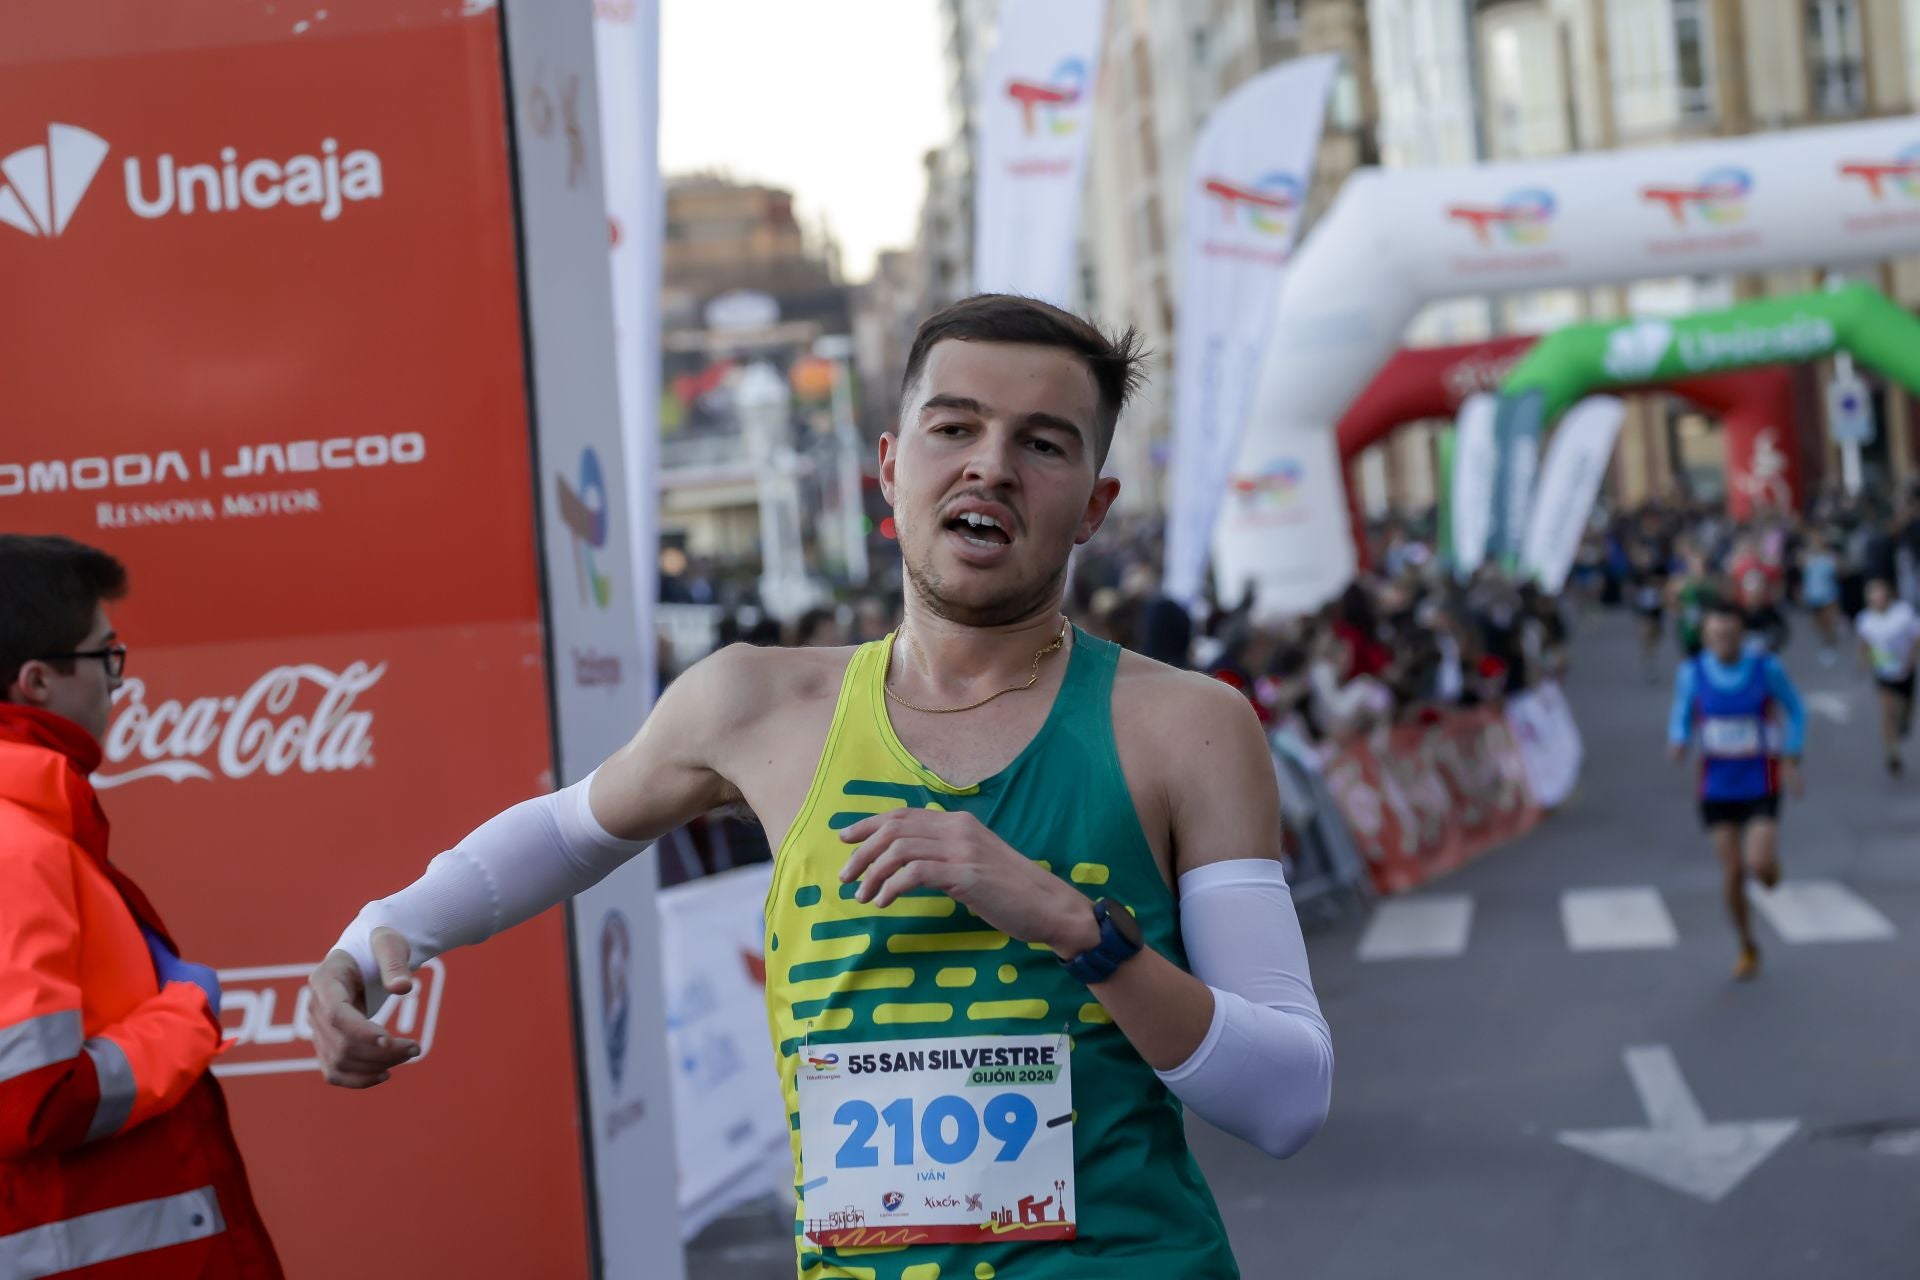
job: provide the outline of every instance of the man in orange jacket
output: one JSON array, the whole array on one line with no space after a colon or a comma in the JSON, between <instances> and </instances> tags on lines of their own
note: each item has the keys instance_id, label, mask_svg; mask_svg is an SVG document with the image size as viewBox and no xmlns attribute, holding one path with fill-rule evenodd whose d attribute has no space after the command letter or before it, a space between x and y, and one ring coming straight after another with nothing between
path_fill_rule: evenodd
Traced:
<instances>
[{"instance_id":1,"label":"man in orange jacket","mask_svg":"<svg viewBox=\"0 0 1920 1280\"><path fill-rule=\"evenodd\" d=\"M208 1071L221 1043L218 982L211 968L186 962L148 898L107 858L108 825L88 778L101 761L111 699L126 664L104 606L125 593L126 572L114 557L63 538L0 535L0 1278L19 1280L56 1276L103 1280L209 1280L281 1276L280 1264L254 1204L219 1086Z\"/></svg>"}]
</instances>

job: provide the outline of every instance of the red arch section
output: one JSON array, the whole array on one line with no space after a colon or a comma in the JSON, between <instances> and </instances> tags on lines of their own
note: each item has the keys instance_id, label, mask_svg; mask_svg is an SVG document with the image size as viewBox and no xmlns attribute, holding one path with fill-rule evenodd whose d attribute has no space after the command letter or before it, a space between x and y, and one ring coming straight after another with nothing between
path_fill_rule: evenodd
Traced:
<instances>
[{"instance_id":1,"label":"red arch section","mask_svg":"<svg viewBox=\"0 0 1920 1280\"><path fill-rule=\"evenodd\" d=\"M1335 428L1357 551L1365 563L1364 529L1352 467L1359 454L1411 421L1454 417L1467 396L1497 389L1513 365L1534 343L1535 337L1521 335L1471 344L1401 349L1385 364ZM1791 371L1785 365L1620 389L1621 393L1658 390L1674 393L1719 416L1727 436L1729 513L1736 519L1749 519L1761 505L1797 510L1801 499L1798 430Z\"/></svg>"}]
</instances>

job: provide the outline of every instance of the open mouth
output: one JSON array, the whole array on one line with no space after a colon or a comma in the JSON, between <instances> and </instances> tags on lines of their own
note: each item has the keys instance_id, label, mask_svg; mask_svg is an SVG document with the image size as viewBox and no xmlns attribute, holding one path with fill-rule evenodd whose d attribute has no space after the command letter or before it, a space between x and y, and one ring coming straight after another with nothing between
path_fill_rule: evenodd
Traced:
<instances>
[{"instance_id":1,"label":"open mouth","mask_svg":"<svg viewBox=\"0 0 1920 1280\"><path fill-rule=\"evenodd\" d=\"M1011 534L1002 522L994 517L977 512L967 512L949 519L944 527L958 535L965 542L982 547L993 548L1008 546L1011 541Z\"/></svg>"}]
</instances>

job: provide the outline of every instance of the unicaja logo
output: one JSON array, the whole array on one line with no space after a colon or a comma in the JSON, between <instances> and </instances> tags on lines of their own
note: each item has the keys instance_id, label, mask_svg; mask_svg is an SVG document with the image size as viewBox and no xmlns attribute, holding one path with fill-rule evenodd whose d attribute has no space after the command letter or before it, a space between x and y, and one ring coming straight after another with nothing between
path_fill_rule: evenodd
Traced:
<instances>
[{"instance_id":1,"label":"unicaja logo","mask_svg":"<svg viewBox=\"0 0 1920 1280\"><path fill-rule=\"evenodd\" d=\"M267 210L280 205L316 207L323 222L338 219L345 204L380 198L384 193L380 159L372 151L356 150L342 154L335 138L324 139L318 155L296 155L282 162L262 157L242 162L235 147L222 148L218 163L179 164L171 154L164 154L154 163L151 187L143 178L141 161L130 157L124 162L128 206L141 218L155 219L172 214L232 212L244 208Z\"/></svg>"},{"instance_id":2,"label":"unicaja logo","mask_svg":"<svg viewBox=\"0 0 1920 1280\"><path fill-rule=\"evenodd\" d=\"M268 210L280 207L313 209L327 223L338 219L349 204L382 198L385 180L379 155L366 149L343 151L335 138L324 138L316 152L284 158L243 158L235 147L223 147L213 161L187 164L168 152L148 161L129 155L122 164L128 210L141 219ZM28 147L0 160L0 221L39 238L62 234L111 148L105 140L78 126L57 123L49 126L47 144Z\"/></svg>"},{"instance_id":3,"label":"unicaja logo","mask_svg":"<svg viewBox=\"0 0 1920 1280\"><path fill-rule=\"evenodd\" d=\"M1632 380L1651 376L1664 360L1674 336L1671 325L1661 320L1643 320L1611 333L1603 359L1604 372L1615 379Z\"/></svg>"},{"instance_id":4,"label":"unicaja logo","mask_svg":"<svg viewBox=\"0 0 1920 1280\"><path fill-rule=\"evenodd\" d=\"M109 151L106 141L77 126L55 123L48 126L46 143L18 150L0 161L0 221L32 236L52 238L62 235Z\"/></svg>"}]
</instances>

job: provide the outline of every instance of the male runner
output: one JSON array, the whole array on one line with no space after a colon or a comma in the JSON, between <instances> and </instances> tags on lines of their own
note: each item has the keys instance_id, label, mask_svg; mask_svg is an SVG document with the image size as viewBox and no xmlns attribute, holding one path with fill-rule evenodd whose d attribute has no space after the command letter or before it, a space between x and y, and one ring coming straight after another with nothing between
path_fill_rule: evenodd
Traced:
<instances>
[{"instance_id":1,"label":"male runner","mask_svg":"<svg viewBox=\"0 0 1920 1280\"><path fill-rule=\"evenodd\" d=\"M1913 606L1895 596L1890 581L1876 577L1866 585L1866 607L1854 621L1864 658L1872 669L1881 703L1882 736L1888 774L1898 776L1902 771L1901 745L1911 729L1915 684L1916 659L1920 659L1920 618Z\"/></svg>"},{"instance_id":2,"label":"male runner","mask_svg":"<svg viewBox=\"0 0 1920 1280\"><path fill-rule=\"evenodd\" d=\"M1757 972L1759 957L1749 924L1744 878L1750 873L1769 889L1778 884L1777 817L1782 783L1797 796L1801 793L1799 762L1805 738L1805 712L1796 689L1775 656L1746 649L1743 611L1733 601L1718 599L1707 605L1703 633L1706 651L1680 666L1668 727L1669 755L1681 761L1690 742L1697 741L1701 758L1700 812L1723 870L1725 900L1741 945L1734 976L1745 981ZM1775 706L1786 715L1785 737L1777 756L1771 746Z\"/></svg>"},{"instance_id":3,"label":"male runner","mask_svg":"<svg viewBox=\"0 0 1920 1280\"><path fill-rule=\"evenodd\" d=\"M580 784L507 810L434 859L419 882L363 911L313 977L315 1035L329 1081L352 1088L377 1084L418 1049L365 1017L431 955L487 937L590 885L651 839L722 803L747 802L779 841L767 913L768 1007L793 1134L803 1277L1208 1280L1239 1275L1213 1201L1185 1145L1180 1103L1277 1157L1297 1151L1325 1120L1333 1059L1280 864L1280 819L1271 759L1252 710L1232 688L1140 658L1067 625L1060 612L1070 551L1097 532L1120 488L1100 474L1119 412L1139 376L1136 345L1032 299L985 294L956 304L923 323L910 352L897 430L881 438L880 479L898 520L906 577L904 626L858 649L725 649L677 679L632 741ZM844 1253L854 1241L888 1250Z\"/></svg>"}]
</instances>

